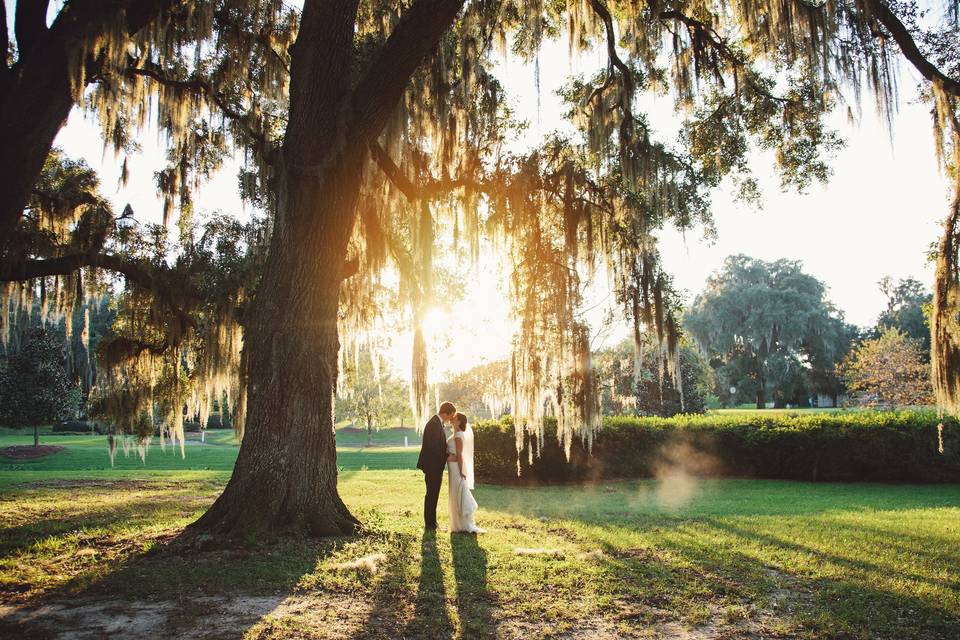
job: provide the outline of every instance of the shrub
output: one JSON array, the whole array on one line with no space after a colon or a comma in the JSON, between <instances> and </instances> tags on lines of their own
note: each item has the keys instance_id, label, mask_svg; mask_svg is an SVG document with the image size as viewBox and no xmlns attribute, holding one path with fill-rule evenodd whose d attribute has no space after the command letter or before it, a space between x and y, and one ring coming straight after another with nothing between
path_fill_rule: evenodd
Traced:
<instances>
[{"instance_id":1,"label":"shrub","mask_svg":"<svg viewBox=\"0 0 960 640\"><path fill-rule=\"evenodd\" d=\"M231 420L229 414L219 413L211 413L208 417L206 427L207 430L216 429L223 429L234 428Z\"/></svg>"},{"instance_id":2,"label":"shrub","mask_svg":"<svg viewBox=\"0 0 960 640\"><path fill-rule=\"evenodd\" d=\"M53 424L52 431L53 433L78 434L88 434L95 433L93 425L88 422L80 420L74 420Z\"/></svg>"},{"instance_id":3,"label":"shrub","mask_svg":"<svg viewBox=\"0 0 960 640\"><path fill-rule=\"evenodd\" d=\"M673 418L607 418L594 441L592 453L588 454L579 441L575 441L568 464L557 442L554 421L546 422L543 451L530 462L531 446L537 447L536 439L527 436L518 462L513 426L509 418L499 422L476 422L476 466L479 479L489 482L538 482L650 477L666 466L679 467L694 475L836 481L960 482L960 424L954 419L944 419L944 453L937 452L937 415L931 411L891 412L816 413L803 415L780 415L677 416Z\"/></svg>"}]
</instances>

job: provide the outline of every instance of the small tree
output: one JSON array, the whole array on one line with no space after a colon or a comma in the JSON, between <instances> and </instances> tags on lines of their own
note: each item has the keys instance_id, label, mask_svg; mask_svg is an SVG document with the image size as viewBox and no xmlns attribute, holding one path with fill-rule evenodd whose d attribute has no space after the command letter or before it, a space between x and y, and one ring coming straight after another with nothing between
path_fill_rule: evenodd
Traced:
<instances>
[{"instance_id":1,"label":"small tree","mask_svg":"<svg viewBox=\"0 0 960 640\"><path fill-rule=\"evenodd\" d=\"M879 338L865 341L850 353L841 367L850 392L861 404L869 406L904 406L930 404L933 400L928 365L924 363L921 345L896 328L887 328L882 331Z\"/></svg>"},{"instance_id":2,"label":"small tree","mask_svg":"<svg viewBox=\"0 0 960 640\"><path fill-rule=\"evenodd\" d=\"M931 342L930 331L925 308L932 302L932 294L924 284L912 278L908 278L895 281L887 275L879 281L879 287L887 299L887 307L880 315L877 321L877 336L884 328L893 327L898 328L910 338L918 342L923 350L924 361L928 362Z\"/></svg>"},{"instance_id":3,"label":"small tree","mask_svg":"<svg viewBox=\"0 0 960 640\"><path fill-rule=\"evenodd\" d=\"M365 352L346 366L343 373L344 379L342 390L338 393L337 414L350 416L353 420L364 425L367 432L367 444L372 446L372 435L388 420L409 413L406 396L406 389L403 382L391 376L381 356ZM375 370L372 358L379 359L378 366Z\"/></svg>"},{"instance_id":4,"label":"small tree","mask_svg":"<svg viewBox=\"0 0 960 640\"><path fill-rule=\"evenodd\" d=\"M0 423L20 427L33 427L35 447L39 446L39 426L75 416L81 397L80 388L68 378L64 366L62 343L42 328L30 331L21 350L9 356L0 370Z\"/></svg>"},{"instance_id":5,"label":"small tree","mask_svg":"<svg viewBox=\"0 0 960 640\"><path fill-rule=\"evenodd\" d=\"M642 338L642 350L638 355L631 340L625 340L614 347L597 352L594 359L601 385L601 407L604 415L621 415L625 414L671 416L681 413L703 413L706 409L706 397L711 391L715 383L714 374L709 364L694 344L682 338L678 346L680 375L682 383L679 388L675 385L670 371L656 347L655 336L646 333ZM638 362L641 368L637 376L633 370Z\"/></svg>"}]
</instances>

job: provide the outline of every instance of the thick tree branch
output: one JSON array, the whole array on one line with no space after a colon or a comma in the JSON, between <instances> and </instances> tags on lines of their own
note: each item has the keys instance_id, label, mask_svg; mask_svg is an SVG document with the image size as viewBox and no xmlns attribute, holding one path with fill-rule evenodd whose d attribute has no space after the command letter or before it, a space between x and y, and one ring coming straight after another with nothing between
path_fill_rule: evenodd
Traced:
<instances>
[{"instance_id":1,"label":"thick tree branch","mask_svg":"<svg viewBox=\"0 0 960 640\"><path fill-rule=\"evenodd\" d=\"M387 177L404 195L411 202L439 197L461 188L467 188L477 192L490 193L490 187L488 183L479 181L466 177L440 180L432 179L422 184L418 185L412 182L403 171L377 142L373 141L368 144L372 158Z\"/></svg>"},{"instance_id":2,"label":"thick tree branch","mask_svg":"<svg viewBox=\"0 0 960 640\"><path fill-rule=\"evenodd\" d=\"M343 265L341 271L341 280L345 280L356 274L359 270L360 262L358 257L353 257L346 260Z\"/></svg>"},{"instance_id":3,"label":"thick tree branch","mask_svg":"<svg viewBox=\"0 0 960 640\"><path fill-rule=\"evenodd\" d=\"M2 56L2 65L0 65L0 72L6 72L8 69L9 38L8 31L5 27L4 29L0 30L0 56ZM7 26L6 9L6 2L0 2L0 23ZM5 78L0 77L0 81Z\"/></svg>"},{"instance_id":4,"label":"thick tree branch","mask_svg":"<svg viewBox=\"0 0 960 640\"><path fill-rule=\"evenodd\" d=\"M626 90L632 95L634 85L633 70L623 62L616 49L616 39L612 16L605 4L599 0L591 0L591 6L593 10L604 23L606 34L608 58L610 63L619 70L624 80Z\"/></svg>"},{"instance_id":5,"label":"thick tree branch","mask_svg":"<svg viewBox=\"0 0 960 640\"><path fill-rule=\"evenodd\" d=\"M102 354L106 353L109 354L107 359L111 362L118 362L122 360L135 358L144 351L148 351L154 355L160 355L166 352L170 348L170 344L166 340L160 343L152 343L122 336L116 336L107 339L101 342L98 348L98 352Z\"/></svg>"},{"instance_id":6,"label":"thick tree branch","mask_svg":"<svg viewBox=\"0 0 960 640\"><path fill-rule=\"evenodd\" d=\"M3 110L3 121L0 125L0 164L4 169L4 177L0 184L0 245L5 245L14 234L27 202L30 190L37 179L55 138L75 103L75 92L71 90L71 78L77 78L73 64L82 53L84 62L102 57L102 50L86 51L89 44L100 41L113 30L118 20L126 18L128 32L137 33L156 19L193 0L70 0L60 4L61 8L50 28L44 27L39 40L32 45L29 51L20 50L14 67L1 76L0 93ZM87 74L88 82L94 74Z\"/></svg>"},{"instance_id":7,"label":"thick tree branch","mask_svg":"<svg viewBox=\"0 0 960 640\"><path fill-rule=\"evenodd\" d=\"M375 141L371 141L369 145L371 156L390 181L404 194L409 201L414 201L421 197L419 189L409 180L403 172L381 146Z\"/></svg>"},{"instance_id":8,"label":"thick tree branch","mask_svg":"<svg viewBox=\"0 0 960 640\"><path fill-rule=\"evenodd\" d=\"M876 18L891 34L907 60L930 82L939 81L945 90L952 95L960 97L960 82L946 75L925 57L916 44L908 29L882 0L869 0L870 8Z\"/></svg>"},{"instance_id":9,"label":"thick tree branch","mask_svg":"<svg viewBox=\"0 0 960 640\"><path fill-rule=\"evenodd\" d=\"M223 10L218 12L214 15L216 20L221 26L221 30L225 30L228 28L233 31L235 36L247 38L251 41L256 43L261 47L283 67L289 75L290 70L289 61L281 53L274 49L269 32L263 30L254 32L249 31L235 19L230 11Z\"/></svg>"},{"instance_id":10,"label":"thick tree branch","mask_svg":"<svg viewBox=\"0 0 960 640\"><path fill-rule=\"evenodd\" d=\"M148 265L113 254L99 253L78 253L55 258L41 259L29 259L13 263L0 263L0 282L23 281L45 276L62 275L73 273L84 267L97 267L118 273L141 289L152 292L168 307L172 310L185 325L192 327L195 323L176 301L199 296L194 292L181 286L174 287L154 274Z\"/></svg>"},{"instance_id":11,"label":"thick tree branch","mask_svg":"<svg viewBox=\"0 0 960 640\"><path fill-rule=\"evenodd\" d=\"M405 12L355 88L352 102L356 114L355 133L362 139L371 140L377 137L401 98L412 74L436 46L443 34L451 25L464 4L464 0L417 0Z\"/></svg>"},{"instance_id":12,"label":"thick tree branch","mask_svg":"<svg viewBox=\"0 0 960 640\"><path fill-rule=\"evenodd\" d=\"M38 42L42 40L47 30L46 17L49 0L18 0L16 4L14 29L18 50L21 55L30 51ZM4 20L4 30L7 24Z\"/></svg>"},{"instance_id":13,"label":"thick tree branch","mask_svg":"<svg viewBox=\"0 0 960 640\"><path fill-rule=\"evenodd\" d=\"M130 35L135 34L159 17L179 8L197 4L195 0L125 0L123 11L127 21L127 30Z\"/></svg>"},{"instance_id":14,"label":"thick tree branch","mask_svg":"<svg viewBox=\"0 0 960 640\"><path fill-rule=\"evenodd\" d=\"M110 25L119 18L125 18L128 34L135 34L158 18L180 7L194 4L194 0L72 0L60 11L49 30L63 37L79 37L103 32L106 26Z\"/></svg>"},{"instance_id":15,"label":"thick tree branch","mask_svg":"<svg viewBox=\"0 0 960 640\"><path fill-rule=\"evenodd\" d=\"M699 20L686 15L676 10L670 10L659 13L660 20L672 20L682 23L693 35L694 39L707 43L718 55L736 69L747 69L749 63L744 57L736 53L722 36L712 27ZM783 103L791 103L790 99L777 96L772 94L755 80L752 73L747 72L745 79L752 89L761 95L771 100Z\"/></svg>"},{"instance_id":16,"label":"thick tree branch","mask_svg":"<svg viewBox=\"0 0 960 640\"><path fill-rule=\"evenodd\" d=\"M722 57L735 66L743 66L747 63L743 58L735 53L713 27L707 25L701 21L688 16L677 10L667 10L659 14L660 20L675 20L681 23L704 40Z\"/></svg>"}]
</instances>

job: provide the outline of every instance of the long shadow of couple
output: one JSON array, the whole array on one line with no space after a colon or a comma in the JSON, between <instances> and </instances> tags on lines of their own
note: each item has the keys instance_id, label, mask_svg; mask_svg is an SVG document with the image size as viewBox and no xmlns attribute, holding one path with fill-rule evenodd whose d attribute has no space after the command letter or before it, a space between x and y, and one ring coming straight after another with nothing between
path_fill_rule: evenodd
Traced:
<instances>
[{"instance_id":1,"label":"long shadow of couple","mask_svg":"<svg viewBox=\"0 0 960 640\"><path fill-rule=\"evenodd\" d=\"M450 534L450 539L456 590L456 608L460 623L460 637L467 638L494 637L495 626L491 616L490 595L487 588L487 552L478 545L476 534ZM447 598L438 548L436 531L425 530L421 539L421 570L415 604L414 616L405 627L403 637L449 638L455 635L454 625L447 609Z\"/></svg>"}]
</instances>

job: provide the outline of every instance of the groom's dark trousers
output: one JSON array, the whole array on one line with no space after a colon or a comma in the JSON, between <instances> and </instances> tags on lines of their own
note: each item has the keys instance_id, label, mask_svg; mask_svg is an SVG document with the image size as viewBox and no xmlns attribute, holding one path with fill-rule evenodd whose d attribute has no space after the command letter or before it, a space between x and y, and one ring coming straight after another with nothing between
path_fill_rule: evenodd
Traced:
<instances>
[{"instance_id":1,"label":"groom's dark trousers","mask_svg":"<svg viewBox=\"0 0 960 640\"><path fill-rule=\"evenodd\" d=\"M437 528L437 507L447 455L446 446L446 441L442 423L439 417L435 415L428 422L424 428L421 448L416 468L423 470L426 487L424 501L424 525L428 528Z\"/></svg>"}]
</instances>

